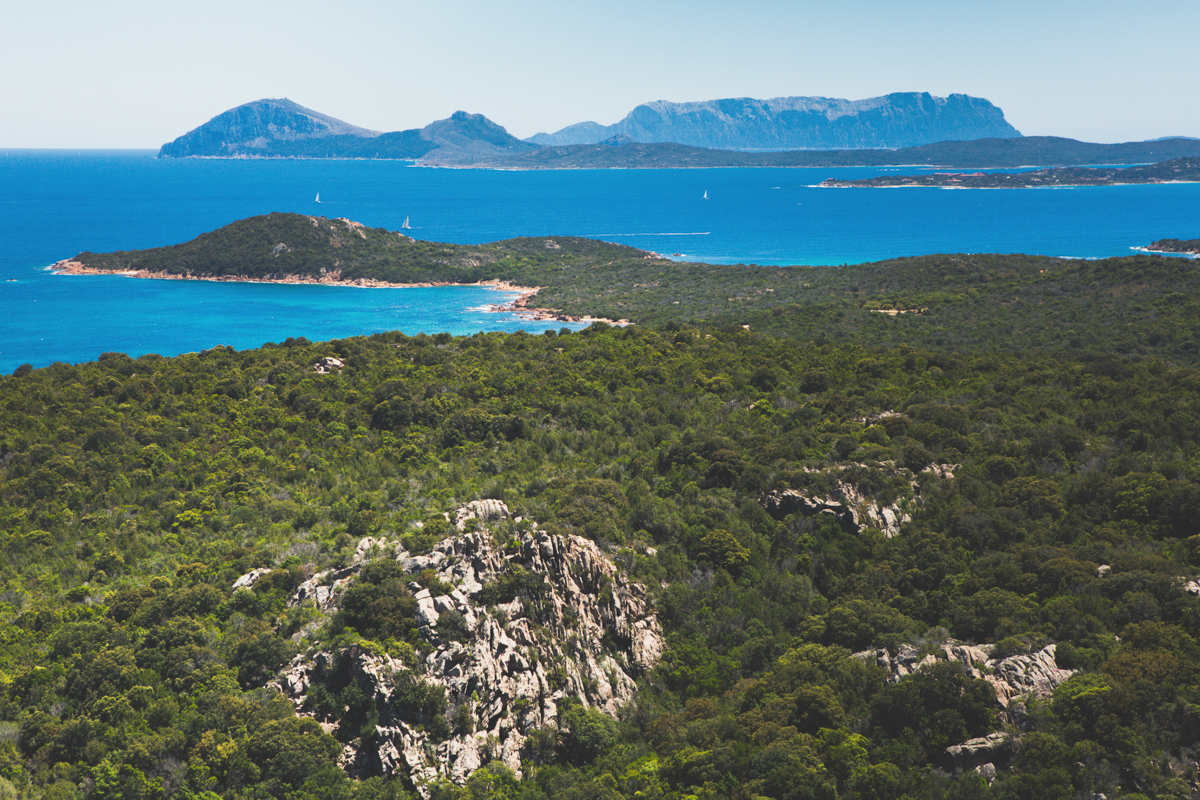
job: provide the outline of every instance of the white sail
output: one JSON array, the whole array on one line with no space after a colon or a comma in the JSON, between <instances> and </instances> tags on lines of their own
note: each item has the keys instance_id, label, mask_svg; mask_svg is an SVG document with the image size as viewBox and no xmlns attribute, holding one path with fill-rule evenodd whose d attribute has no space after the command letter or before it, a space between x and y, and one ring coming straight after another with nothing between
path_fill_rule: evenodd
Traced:
<instances>
[{"instance_id":1,"label":"white sail","mask_svg":"<svg viewBox=\"0 0 1200 800\"><path fill-rule=\"evenodd\" d=\"M407 215L401 227L403 229L410 229L411 227L409 221L409 216Z\"/></svg>"},{"instance_id":2,"label":"white sail","mask_svg":"<svg viewBox=\"0 0 1200 800\"><path fill-rule=\"evenodd\" d=\"M709 199L708 194L706 189L704 192L703 198L704 200L708 200Z\"/></svg>"},{"instance_id":3,"label":"white sail","mask_svg":"<svg viewBox=\"0 0 1200 800\"><path fill-rule=\"evenodd\" d=\"M321 203L320 198L319 191L316 195L315 200L316 203Z\"/></svg>"}]
</instances>

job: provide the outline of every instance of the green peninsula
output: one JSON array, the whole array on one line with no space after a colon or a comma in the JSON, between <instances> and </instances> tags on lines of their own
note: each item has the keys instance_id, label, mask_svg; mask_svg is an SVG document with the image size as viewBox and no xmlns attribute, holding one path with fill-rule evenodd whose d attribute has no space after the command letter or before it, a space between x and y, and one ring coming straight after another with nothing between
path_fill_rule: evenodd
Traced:
<instances>
[{"instance_id":1,"label":"green peninsula","mask_svg":"<svg viewBox=\"0 0 1200 800\"><path fill-rule=\"evenodd\" d=\"M918 344L943 347L1073 349L1089 344L1129 355L1156 353L1192 364L1200 350L1189 320L1200 314L1200 270L1189 260L1144 255L1089 261L1025 255L983 254L933 255L838 267L722 265L672 261L658 254L621 245L574 237L527 237L479 245L458 245L423 241L343 219L278 213L244 219L176 246L108 254L80 253L59 268L125 272L155 277L425 285L491 282L539 289L523 302L527 312L658 325L681 322L742 326L777 335L879 345Z\"/></svg>"}]
</instances>

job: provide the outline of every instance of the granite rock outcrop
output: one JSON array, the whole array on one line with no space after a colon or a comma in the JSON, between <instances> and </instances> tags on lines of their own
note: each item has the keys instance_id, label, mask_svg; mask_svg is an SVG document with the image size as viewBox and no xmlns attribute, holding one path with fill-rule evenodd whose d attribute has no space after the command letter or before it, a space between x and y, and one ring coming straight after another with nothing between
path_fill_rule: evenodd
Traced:
<instances>
[{"instance_id":1,"label":"granite rock outcrop","mask_svg":"<svg viewBox=\"0 0 1200 800\"><path fill-rule=\"evenodd\" d=\"M997 765L1005 768L1020 749L1021 739L1004 732L995 732L985 736L971 739L946 749L940 768L947 773L956 774L971 770L976 771L990 782L997 772Z\"/></svg>"},{"instance_id":2,"label":"granite rock outcrop","mask_svg":"<svg viewBox=\"0 0 1200 800\"><path fill-rule=\"evenodd\" d=\"M825 514L833 516L844 531L855 534L868 527L877 529L889 539L899 533L902 524L911 520L910 506L919 501L919 482L912 472L888 463L879 466L908 483L914 496L884 503L852 482L835 475L832 490L825 494L793 489L777 490L763 494L759 500L764 509L776 519L782 519L790 514L799 513L807 517ZM941 479L951 479L956 465L930 465L921 471Z\"/></svg>"},{"instance_id":3,"label":"granite rock outcrop","mask_svg":"<svg viewBox=\"0 0 1200 800\"><path fill-rule=\"evenodd\" d=\"M659 662L663 648L662 633L643 586L628 579L594 542L579 537L551 535L526 522L512 524L507 507L497 500L476 501L452 514L459 531L423 554L413 554L383 538L361 539L351 565L317 575L299 587L290 604L311 604L323 614L336 613L341 596L364 566L380 559L395 559L409 575L420 575L434 590L409 583L416 604L417 646L394 650L369 642L297 656L274 683L302 714L313 716L343 743L342 765L354 776L400 775L420 792L440 778L462 783L480 765L497 758L519 773L527 735L535 730L561 727L560 704L571 701L612 716L634 696L637 675ZM356 686L357 718L349 707L323 711L313 697L327 697L333 687ZM443 696L440 722L421 717L412 706L414 697ZM508 597L494 589L505 577L520 576L537 590Z\"/></svg>"},{"instance_id":4,"label":"granite rock outcrop","mask_svg":"<svg viewBox=\"0 0 1200 800\"><path fill-rule=\"evenodd\" d=\"M1025 697L1044 699L1050 697L1056 687L1076 672L1058 667L1055 658L1056 645L1052 644L1034 652L997 658L991 656L995 646L990 644L970 645L952 641L941 644L936 653L921 650L911 644L900 645L894 655L886 648L855 654L860 658L873 661L888 671L890 682L895 682L927 666L943 661L962 663L967 673L974 678L987 681L995 689L997 701L1002 708L1010 711Z\"/></svg>"},{"instance_id":5,"label":"granite rock outcrop","mask_svg":"<svg viewBox=\"0 0 1200 800\"><path fill-rule=\"evenodd\" d=\"M965 673L978 680L987 681L994 690L1002 719L1010 726L1006 731L998 731L954 745L946 749L937 768L948 775L974 771L990 783L999 770L1007 769L1021 748L1020 732L1028 729L1025 700L1050 698L1055 688L1073 675L1076 671L1059 668L1055 660L1056 645L1052 644L1034 652L992 658L995 644L972 645L946 640L934 651L908 644L900 645L894 653L884 648L856 653L856 657L876 663L888 672L888 681L893 683L937 663L956 662L962 664Z\"/></svg>"}]
</instances>

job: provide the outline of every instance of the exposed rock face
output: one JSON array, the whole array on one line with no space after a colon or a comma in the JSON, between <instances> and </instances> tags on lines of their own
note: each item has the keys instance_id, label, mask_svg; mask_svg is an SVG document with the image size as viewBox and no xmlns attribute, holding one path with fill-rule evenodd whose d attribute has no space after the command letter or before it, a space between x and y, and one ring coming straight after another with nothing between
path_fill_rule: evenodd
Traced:
<instances>
[{"instance_id":1,"label":"exposed rock face","mask_svg":"<svg viewBox=\"0 0 1200 800\"><path fill-rule=\"evenodd\" d=\"M771 516L780 519L798 512L807 517L814 517L820 513L832 515L847 534L856 534L864 528L875 528L890 539L900 532L900 525L912 520L905 501L885 505L862 491L852 482L839 479L828 497L803 492L798 489L783 489L765 494L758 500ZM919 483L910 470L895 467L891 462L879 465L889 470L889 474L905 480L915 493L920 491ZM945 480L953 479L957 464L931 464L921 471Z\"/></svg>"},{"instance_id":2,"label":"exposed rock face","mask_svg":"<svg viewBox=\"0 0 1200 800\"><path fill-rule=\"evenodd\" d=\"M894 656L885 649L856 653L856 657L874 661L889 672L889 682L895 682L924 668L944 661L961 662L972 677L989 682L995 691L998 704L1004 709L1008 722L1020 730L1026 730L1027 711L1022 700L1028 697L1048 699L1057 686L1076 672L1058 668L1055 662L1055 645L1051 644L1037 652L1000 659L990 658L994 645L988 644L973 646L951 641L943 644L937 653L924 653L911 645L901 645ZM974 770L990 783L999 769L1006 769L1020 750L1021 738L1004 732L996 732L946 748L938 768L952 775Z\"/></svg>"},{"instance_id":3,"label":"exposed rock face","mask_svg":"<svg viewBox=\"0 0 1200 800\"><path fill-rule=\"evenodd\" d=\"M314 366L314 372L317 374L337 374L344 368L345 364L341 359L334 357L323 357Z\"/></svg>"},{"instance_id":4,"label":"exposed rock face","mask_svg":"<svg viewBox=\"0 0 1200 800\"><path fill-rule=\"evenodd\" d=\"M257 568L241 576L233 583L231 588L235 591L242 588L251 588L258 579L271 571L266 568Z\"/></svg>"},{"instance_id":5,"label":"exposed rock face","mask_svg":"<svg viewBox=\"0 0 1200 800\"><path fill-rule=\"evenodd\" d=\"M988 762L976 767L973 771L982 776L988 783L990 785L996 777L997 771L995 764Z\"/></svg>"},{"instance_id":6,"label":"exposed rock face","mask_svg":"<svg viewBox=\"0 0 1200 800\"><path fill-rule=\"evenodd\" d=\"M947 748L941 768L956 775L967 770L976 770L989 781L996 775L996 765L1006 766L1020 748L1020 740L1002 732L996 732L983 737L976 738Z\"/></svg>"},{"instance_id":7,"label":"exposed rock face","mask_svg":"<svg viewBox=\"0 0 1200 800\"><path fill-rule=\"evenodd\" d=\"M943 98L910 91L856 101L818 97L784 97L767 100L740 98L681 103L658 101L637 106L626 118L609 127L583 122L551 134L540 133L527 140L542 145L596 144L617 133L639 142L669 142L716 149L737 150L849 149L860 148L903 148L944 141L1018 137L1022 134L1005 121L1002 110L985 99L955 93Z\"/></svg>"},{"instance_id":8,"label":"exposed rock face","mask_svg":"<svg viewBox=\"0 0 1200 800\"><path fill-rule=\"evenodd\" d=\"M445 539L429 555L415 556L399 548L391 555L384 540L362 540L355 566L316 576L299 588L291 603L312 599L321 610L333 611L342 591L374 553L396 558L408 573L435 570L440 584L454 587L446 594L413 585L422 647L408 665L374 647L352 647L339 652L297 657L276 683L302 713L313 714L344 743L343 763L354 775L406 775L418 789L441 776L460 783L490 756L520 772L522 746L529 731L557 723L557 702L570 697L612 716L634 695L636 674L658 662L663 650L662 634L643 587L625 578L592 541L572 536L553 536L541 531L506 531L507 542L498 545L486 529ZM339 730L340 722L304 706L312 687L357 684L367 710L376 719L373 737L359 737L356 730ZM433 730L415 723L413 713L400 696L415 682L445 693L453 729ZM533 602L520 597L488 607L483 604L484 588L517 566L546 580ZM473 502L454 516L463 523L472 518L487 521L509 518L508 509L497 500ZM454 640L447 631L450 624L469 633Z\"/></svg>"},{"instance_id":9,"label":"exposed rock face","mask_svg":"<svg viewBox=\"0 0 1200 800\"><path fill-rule=\"evenodd\" d=\"M492 499L473 501L458 510L455 515L455 527L459 530L464 530L469 520L476 519L483 523L491 522L508 518L509 514L507 507L503 502Z\"/></svg>"},{"instance_id":10,"label":"exposed rock face","mask_svg":"<svg viewBox=\"0 0 1200 800\"><path fill-rule=\"evenodd\" d=\"M794 489L774 491L760 496L760 502L768 513L778 520L797 512L809 518L818 514L829 514L836 518L840 526L848 533L857 533L867 527L876 528L889 538L899 533L901 525L911 519L907 503L884 504L864 493L854 483L838 479L830 496L821 496ZM943 479L953 478L954 465L932 465L923 470ZM918 482L910 471L891 467L892 473L905 479L916 493L919 489Z\"/></svg>"},{"instance_id":11,"label":"exposed rock face","mask_svg":"<svg viewBox=\"0 0 1200 800\"><path fill-rule=\"evenodd\" d=\"M1076 671L1057 668L1055 657L1056 646L1052 644L1035 653L1013 656L988 665L994 668L993 674L984 677L996 688L998 702L1007 709L1017 698L1029 695L1040 698L1048 698L1057 686L1068 679Z\"/></svg>"},{"instance_id":12,"label":"exposed rock face","mask_svg":"<svg viewBox=\"0 0 1200 800\"><path fill-rule=\"evenodd\" d=\"M159 157L213 156L220 157L279 155L279 143L294 143L335 137L368 138L377 136L378 132L354 126L302 106L286 99L264 99L242 105L222 113L199 127L162 146Z\"/></svg>"},{"instance_id":13,"label":"exposed rock face","mask_svg":"<svg viewBox=\"0 0 1200 800\"><path fill-rule=\"evenodd\" d=\"M1007 710L1014 706L1018 699L1029 696L1044 699L1049 697L1057 686L1068 679L1075 671L1058 668L1055 659L1056 645L1052 644L1034 653L1012 656L1001 659L991 659L990 654L994 646L989 644L974 646L951 642L941 645L940 653L921 655L921 651L911 645L901 645L894 656L884 649L855 654L866 661L872 659L890 672L889 681L894 682L926 666L943 661L957 661L963 663L974 678L988 681L995 689L998 703Z\"/></svg>"},{"instance_id":14,"label":"exposed rock face","mask_svg":"<svg viewBox=\"0 0 1200 800\"><path fill-rule=\"evenodd\" d=\"M768 513L777 519L781 519L794 513L800 513L807 518L821 514L828 514L836 518L840 526L848 532L858 532L860 528L856 514L846 503L826 498L811 497L798 490L790 489L770 492L760 498L760 502Z\"/></svg>"}]
</instances>

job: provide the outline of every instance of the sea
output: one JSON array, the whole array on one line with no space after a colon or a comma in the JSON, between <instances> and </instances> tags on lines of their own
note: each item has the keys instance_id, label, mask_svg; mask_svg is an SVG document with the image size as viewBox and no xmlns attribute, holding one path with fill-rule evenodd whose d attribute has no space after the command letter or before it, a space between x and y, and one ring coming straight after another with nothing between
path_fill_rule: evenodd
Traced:
<instances>
[{"instance_id":1,"label":"sea","mask_svg":"<svg viewBox=\"0 0 1200 800\"><path fill-rule=\"evenodd\" d=\"M398 230L408 217L415 238L471 245L519 236L573 235L605 239L688 261L774 265L839 265L934 253L1032 253L1070 258L1122 256L1159 238L1200 238L1200 184L990 190L922 188L834 189L817 187L825 178L861 178L894 172L937 171L915 168L836 168L518 171L426 168L404 161L157 159L153 150L0 150L0 374L21 366L94 360L103 352L173 355L225 344L241 350L300 336L316 341L391 330L416 333L560 329L562 322L533 322L487 308L508 298L500 291L479 287L365 289L327 286L144 280L115 276L53 275L48 266L83 251L104 252L177 244L247 216L278 211L347 218L371 226Z\"/></svg>"}]
</instances>

